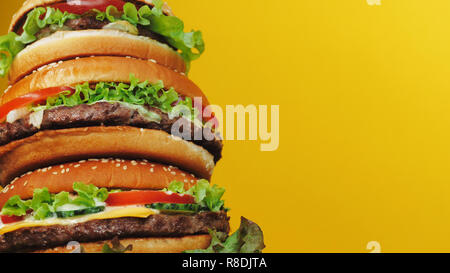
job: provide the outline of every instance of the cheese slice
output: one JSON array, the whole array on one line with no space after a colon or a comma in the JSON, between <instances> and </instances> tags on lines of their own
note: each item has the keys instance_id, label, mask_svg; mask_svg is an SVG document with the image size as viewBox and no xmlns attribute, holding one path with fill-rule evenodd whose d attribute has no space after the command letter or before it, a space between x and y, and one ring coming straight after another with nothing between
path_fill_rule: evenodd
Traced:
<instances>
[{"instance_id":1,"label":"cheese slice","mask_svg":"<svg viewBox=\"0 0 450 273\"><path fill-rule=\"evenodd\" d=\"M44 220L26 220L19 222L0 226L0 235L17 230L23 228L36 227L41 226L64 225L68 225L86 222L88 221L104 219L110 219L128 217L142 218L146 218L152 215L157 213L157 211L148 208L142 207L123 207L121 208L108 208L104 212L66 219L55 218L51 218Z\"/></svg>"}]
</instances>

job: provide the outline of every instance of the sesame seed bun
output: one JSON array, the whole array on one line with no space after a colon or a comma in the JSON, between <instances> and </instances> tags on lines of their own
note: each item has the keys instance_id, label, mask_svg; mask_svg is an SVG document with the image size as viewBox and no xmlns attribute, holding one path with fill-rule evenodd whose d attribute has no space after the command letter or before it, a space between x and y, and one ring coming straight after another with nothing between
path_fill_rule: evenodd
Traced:
<instances>
[{"instance_id":1,"label":"sesame seed bun","mask_svg":"<svg viewBox=\"0 0 450 273\"><path fill-rule=\"evenodd\" d=\"M10 31L17 31L18 26L19 28L19 23L26 14L33 9L37 7L43 7L56 3L65 2L67 1L55 0L28 0L23 3L23 4L21 8L13 15L9 30ZM163 10L163 12L167 15L173 16L174 15L167 3L164 3ZM127 1L129 2L133 2L146 4L154 7L153 0L135 0L133 1Z\"/></svg>"},{"instance_id":2,"label":"sesame seed bun","mask_svg":"<svg viewBox=\"0 0 450 273\"><path fill-rule=\"evenodd\" d=\"M191 98L198 97L202 98L203 105L208 105L208 100L199 87L185 76L172 70L151 61L132 58L118 57L87 57L58 62L40 68L35 72L27 76L10 87L2 96L1 105L28 93L51 87L70 86L74 86L78 84L87 82L91 83L104 82L117 82L130 83L130 74L134 74L136 78L142 81L148 81L151 83L156 83L162 81L167 89L172 87L180 94Z\"/></svg>"},{"instance_id":3,"label":"sesame seed bun","mask_svg":"<svg viewBox=\"0 0 450 273\"><path fill-rule=\"evenodd\" d=\"M120 243L125 246L132 245L133 249L129 251L125 253L180 253L187 250L204 249L208 248L211 242L211 237L208 235L196 235L192 236L188 236L173 238L149 238L127 239L121 239ZM100 241L102 242L84 243L78 244L81 246L85 253L101 253L105 243L111 245L111 241ZM44 250L34 252L37 253L70 253L74 251L74 248L69 248L65 246Z\"/></svg>"},{"instance_id":4,"label":"sesame seed bun","mask_svg":"<svg viewBox=\"0 0 450 273\"><path fill-rule=\"evenodd\" d=\"M211 177L215 165L213 156L203 148L190 142L177 138L159 130L140 129L132 127L92 127L42 131L30 137L10 143L0 147L0 185L6 186L16 177L33 170L43 167L91 158L103 158L108 157L134 159L140 158L172 165L207 179Z\"/></svg>"},{"instance_id":5,"label":"sesame seed bun","mask_svg":"<svg viewBox=\"0 0 450 273\"><path fill-rule=\"evenodd\" d=\"M44 65L61 60L65 60L72 59L76 57L95 56L129 56L146 60L152 60L161 65L178 72L186 72L186 66L184 60L178 53L168 46L155 40L146 37L129 34L121 31L101 29L99 30L59 31L45 38L41 39L26 47L15 57L9 72L9 76L10 84L13 84L36 69Z\"/></svg>"},{"instance_id":6,"label":"sesame seed bun","mask_svg":"<svg viewBox=\"0 0 450 273\"><path fill-rule=\"evenodd\" d=\"M182 171L176 167L150 162L146 160L128 160L107 158L109 159L92 159L51 166L33 171L16 178L0 192L0 208L13 196L18 195L24 200L32 198L34 189L48 188L49 192L56 194L63 191L73 192L73 182L81 182L87 184L92 184L100 188L117 189L142 190L161 190L168 187L171 182L176 180L184 183L186 190L190 188L196 184L198 180L195 175Z\"/></svg>"}]
</instances>

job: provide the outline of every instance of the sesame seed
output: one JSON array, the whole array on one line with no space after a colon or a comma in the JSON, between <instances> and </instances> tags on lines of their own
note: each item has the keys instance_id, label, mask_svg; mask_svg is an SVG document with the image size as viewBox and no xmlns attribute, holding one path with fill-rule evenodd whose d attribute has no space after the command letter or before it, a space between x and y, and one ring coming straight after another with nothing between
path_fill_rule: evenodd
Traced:
<instances>
[{"instance_id":1,"label":"sesame seed","mask_svg":"<svg viewBox=\"0 0 450 273\"><path fill-rule=\"evenodd\" d=\"M14 185L11 185L10 189L12 189L10 190L14 189Z\"/></svg>"},{"instance_id":2,"label":"sesame seed","mask_svg":"<svg viewBox=\"0 0 450 273\"><path fill-rule=\"evenodd\" d=\"M60 165L61 170L63 167L64 169L64 165Z\"/></svg>"},{"instance_id":3,"label":"sesame seed","mask_svg":"<svg viewBox=\"0 0 450 273\"><path fill-rule=\"evenodd\" d=\"M93 169L91 170L96 170L97 168L97 166L95 166L91 168Z\"/></svg>"},{"instance_id":4,"label":"sesame seed","mask_svg":"<svg viewBox=\"0 0 450 273\"><path fill-rule=\"evenodd\" d=\"M163 169L166 173L168 171L166 167L163 167Z\"/></svg>"},{"instance_id":5,"label":"sesame seed","mask_svg":"<svg viewBox=\"0 0 450 273\"><path fill-rule=\"evenodd\" d=\"M62 169L61 172L61 174L64 174L65 173L65 169Z\"/></svg>"},{"instance_id":6,"label":"sesame seed","mask_svg":"<svg viewBox=\"0 0 450 273\"><path fill-rule=\"evenodd\" d=\"M131 160L131 164L134 166L138 165L137 164L137 162L133 160L132 162Z\"/></svg>"},{"instance_id":7,"label":"sesame seed","mask_svg":"<svg viewBox=\"0 0 450 273\"><path fill-rule=\"evenodd\" d=\"M66 168L66 172L69 172L69 168Z\"/></svg>"},{"instance_id":8,"label":"sesame seed","mask_svg":"<svg viewBox=\"0 0 450 273\"><path fill-rule=\"evenodd\" d=\"M55 175L59 174L56 172L51 173L54 175Z\"/></svg>"},{"instance_id":9,"label":"sesame seed","mask_svg":"<svg viewBox=\"0 0 450 273\"><path fill-rule=\"evenodd\" d=\"M85 163L86 161L87 160L83 160L79 161L79 163Z\"/></svg>"},{"instance_id":10,"label":"sesame seed","mask_svg":"<svg viewBox=\"0 0 450 273\"><path fill-rule=\"evenodd\" d=\"M78 165L74 165L74 168L77 168L81 166L80 164L76 164Z\"/></svg>"},{"instance_id":11,"label":"sesame seed","mask_svg":"<svg viewBox=\"0 0 450 273\"><path fill-rule=\"evenodd\" d=\"M186 174L185 173L181 173L182 176L186 177Z\"/></svg>"},{"instance_id":12,"label":"sesame seed","mask_svg":"<svg viewBox=\"0 0 450 273\"><path fill-rule=\"evenodd\" d=\"M114 166L119 167L122 165L119 163L118 163Z\"/></svg>"},{"instance_id":13,"label":"sesame seed","mask_svg":"<svg viewBox=\"0 0 450 273\"><path fill-rule=\"evenodd\" d=\"M172 171L171 173L172 175L176 175L176 172Z\"/></svg>"},{"instance_id":14,"label":"sesame seed","mask_svg":"<svg viewBox=\"0 0 450 273\"><path fill-rule=\"evenodd\" d=\"M151 167L150 172L154 173L154 169L152 168Z\"/></svg>"},{"instance_id":15,"label":"sesame seed","mask_svg":"<svg viewBox=\"0 0 450 273\"><path fill-rule=\"evenodd\" d=\"M102 159L101 162L103 163L107 163L110 161L107 159Z\"/></svg>"},{"instance_id":16,"label":"sesame seed","mask_svg":"<svg viewBox=\"0 0 450 273\"><path fill-rule=\"evenodd\" d=\"M126 170L127 170L127 166L124 166L123 169Z\"/></svg>"},{"instance_id":17,"label":"sesame seed","mask_svg":"<svg viewBox=\"0 0 450 273\"><path fill-rule=\"evenodd\" d=\"M186 179L183 181L186 183L188 183L188 180Z\"/></svg>"}]
</instances>

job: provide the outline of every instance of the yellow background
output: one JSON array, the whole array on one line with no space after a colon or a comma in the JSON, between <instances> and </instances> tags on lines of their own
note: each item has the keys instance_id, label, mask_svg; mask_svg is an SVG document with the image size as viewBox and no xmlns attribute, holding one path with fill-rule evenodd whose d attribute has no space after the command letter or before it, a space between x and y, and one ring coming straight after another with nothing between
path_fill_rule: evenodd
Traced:
<instances>
[{"instance_id":1,"label":"yellow background","mask_svg":"<svg viewBox=\"0 0 450 273\"><path fill-rule=\"evenodd\" d=\"M291 0L279 1L257 0L224 1L214 0L168 0L176 14L184 20L189 29L194 27L202 30L207 44L207 51L193 66L190 76L205 92L212 103L222 105L231 104L280 105L280 149L275 152L260 152L258 142L226 142L223 159L217 166L213 181L227 188L226 201L231 210L233 228L237 227L241 214L261 224L266 236L267 252L368 252L366 246L369 241L379 241L383 252L450 251L450 0L382 0L382 6L369 6L365 0ZM10 16L22 1L10 0L1 3L1 28L5 33Z\"/></svg>"}]
</instances>

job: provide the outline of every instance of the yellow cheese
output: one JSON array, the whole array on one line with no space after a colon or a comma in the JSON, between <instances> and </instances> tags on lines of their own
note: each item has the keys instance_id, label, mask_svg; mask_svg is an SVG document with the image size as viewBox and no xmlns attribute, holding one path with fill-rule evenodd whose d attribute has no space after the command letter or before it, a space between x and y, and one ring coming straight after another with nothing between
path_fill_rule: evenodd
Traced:
<instances>
[{"instance_id":1,"label":"yellow cheese","mask_svg":"<svg viewBox=\"0 0 450 273\"><path fill-rule=\"evenodd\" d=\"M17 230L23 228L36 227L41 226L64 225L68 225L80 223L89 221L93 220L106 219L110 219L128 217L142 218L146 218L156 213L155 210L150 209L143 207L127 207L123 208L109 208L105 211L100 213L65 219L52 218L44 220L25 220L20 222L4 225L0 229L0 235Z\"/></svg>"}]
</instances>

